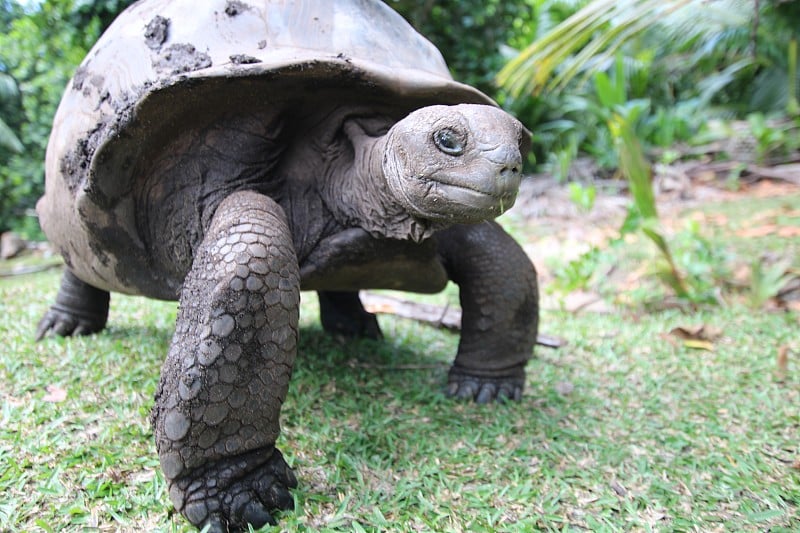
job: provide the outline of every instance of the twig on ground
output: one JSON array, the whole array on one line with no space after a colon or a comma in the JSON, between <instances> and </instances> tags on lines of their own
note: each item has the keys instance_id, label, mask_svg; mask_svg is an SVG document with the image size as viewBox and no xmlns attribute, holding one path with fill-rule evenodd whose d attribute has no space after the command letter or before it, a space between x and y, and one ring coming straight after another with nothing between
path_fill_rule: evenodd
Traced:
<instances>
[{"instance_id":1,"label":"twig on ground","mask_svg":"<svg viewBox=\"0 0 800 533\"><path fill-rule=\"evenodd\" d=\"M24 275L46 271L52 269L63 267L63 262L59 262L37 265L18 266L11 269L10 270L0 271L0 278L8 277L12 277Z\"/></svg>"},{"instance_id":2,"label":"twig on ground","mask_svg":"<svg viewBox=\"0 0 800 533\"><path fill-rule=\"evenodd\" d=\"M438 328L459 331L461 327L461 309L409 301L385 295L381 295L369 292L361 292L361 300L367 311L374 313L388 314L417 321ZM567 345L567 340L556 336L540 333L537 337L537 344L543 346L556 349Z\"/></svg>"}]
</instances>

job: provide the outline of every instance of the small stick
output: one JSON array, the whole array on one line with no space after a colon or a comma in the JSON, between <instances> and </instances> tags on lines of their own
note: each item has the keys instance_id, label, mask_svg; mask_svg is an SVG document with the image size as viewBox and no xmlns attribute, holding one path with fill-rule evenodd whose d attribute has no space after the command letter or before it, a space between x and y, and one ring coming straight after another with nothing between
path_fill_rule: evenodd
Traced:
<instances>
[{"instance_id":1,"label":"small stick","mask_svg":"<svg viewBox=\"0 0 800 533\"><path fill-rule=\"evenodd\" d=\"M364 291L360 296L365 309L371 313L388 314L417 321L441 329L446 329L452 331L460 331L461 325L461 310L457 308L409 301L381 294L377 294ZM567 344L566 340L557 336L539 333L536 344L555 349L563 347Z\"/></svg>"}]
</instances>

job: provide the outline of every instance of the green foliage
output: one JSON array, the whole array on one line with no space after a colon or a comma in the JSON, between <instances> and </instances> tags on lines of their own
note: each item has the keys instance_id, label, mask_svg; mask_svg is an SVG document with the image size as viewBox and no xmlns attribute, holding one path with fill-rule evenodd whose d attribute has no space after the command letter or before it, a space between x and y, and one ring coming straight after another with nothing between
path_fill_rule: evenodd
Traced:
<instances>
[{"instance_id":1,"label":"green foliage","mask_svg":"<svg viewBox=\"0 0 800 533\"><path fill-rule=\"evenodd\" d=\"M620 169L627 179L630 187L633 203L620 231L622 235L640 230L655 246L661 256L653 265L655 273L674 293L679 299L692 304L718 303L718 287L727 277L724 259L717 247L703 237L696 222L690 223L685 231L669 239L661 227L652 181L650 164L645 157L632 126L636 118L636 108L618 107L609 124L616 146L620 162Z\"/></svg>"},{"instance_id":2,"label":"green foliage","mask_svg":"<svg viewBox=\"0 0 800 533\"><path fill-rule=\"evenodd\" d=\"M553 155L553 165L551 165L551 173L557 178L559 182L566 182L569 176L569 171L574 160L578 154L578 145L576 136L572 136L567 146L556 151Z\"/></svg>"},{"instance_id":3,"label":"green foliage","mask_svg":"<svg viewBox=\"0 0 800 533\"><path fill-rule=\"evenodd\" d=\"M668 244L660 228L654 193L652 187L650 167L635 136L631 125L635 115L618 112L610 119L609 128L614 138L620 160L620 169L628 180L633 199L633 205L623 226L623 231L640 230L656 245L668 267L662 270L662 278L675 292L678 297L691 300L692 293L687 286L683 275L676 265Z\"/></svg>"},{"instance_id":4,"label":"green foliage","mask_svg":"<svg viewBox=\"0 0 800 533\"><path fill-rule=\"evenodd\" d=\"M16 82L10 75L0 72L0 152L3 162L7 156L7 152L18 153L22 151L23 147L21 142L9 125L14 115L18 113L20 94Z\"/></svg>"},{"instance_id":5,"label":"green foliage","mask_svg":"<svg viewBox=\"0 0 800 533\"><path fill-rule=\"evenodd\" d=\"M769 264L761 257L752 261L751 266L751 273L748 293L748 302L750 306L756 309L762 308L767 301L778 295L783 288L795 277L790 271L791 262L787 259L780 260Z\"/></svg>"},{"instance_id":6,"label":"green foliage","mask_svg":"<svg viewBox=\"0 0 800 533\"><path fill-rule=\"evenodd\" d=\"M732 257L726 247L704 235L699 223L695 221L688 221L680 231L670 236L669 243L673 264L663 261L655 263L655 274L669 286L673 286L674 272L677 271L682 277L683 285L688 293L682 298L687 302L693 304L722 304L721 289L730 281Z\"/></svg>"},{"instance_id":7,"label":"green foliage","mask_svg":"<svg viewBox=\"0 0 800 533\"><path fill-rule=\"evenodd\" d=\"M747 0L689 0L612 2L608 0L572 3L572 14L551 24L546 23L550 3L539 13L537 39L523 47L521 52L500 71L499 82L519 100L526 94L541 107L536 117L543 121L527 123L535 131L550 120L560 123L558 128L544 127L544 133L535 137L538 161L554 162L547 154L559 153L573 138L578 139L580 151L596 156L603 167L616 168L618 163L610 154L610 139L598 125L605 120L597 113L611 101L597 101L599 94L611 88L601 86L616 75L615 58L622 56L629 99L647 99L650 110L642 115L635 131L647 149L651 145L666 147L673 143L688 140L712 117L743 118L750 113L797 112L797 29L800 25L800 3L795 1L777 2L754 2ZM595 76L599 72L609 76L608 80ZM595 87L586 87L591 79Z\"/></svg>"},{"instance_id":8,"label":"green foliage","mask_svg":"<svg viewBox=\"0 0 800 533\"><path fill-rule=\"evenodd\" d=\"M1 152L0 181L0 230L12 228L36 235L38 225L28 215L43 191L44 175L44 155L54 114L64 88L78 64L99 35L104 26L109 23L118 10L124 8L131 1L113 0L93 1L83 0L47 0L24 8L14 2L0 2L0 20L5 30L0 37L0 71L13 79L21 94L13 110L14 118L6 122L21 143L17 152ZM7 107L0 107L4 122L9 111Z\"/></svg>"},{"instance_id":9,"label":"green foliage","mask_svg":"<svg viewBox=\"0 0 800 533\"><path fill-rule=\"evenodd\" d=\"M597 272L598 268L602 261L603 251L596 247L592 248L564 264L558 264L553 267L554 281L548 286L548 290L568 293L577 290L582 290L587 288Z\"/></svg>"},{"instance_id":10,"label":"green foliage","mask_svg":"<svg viewBox=\"0 0 800 533\"><path fill-rule=\"evenodd\" d=\"M543 99L553 104L555 119L534 128L534 139L538 144L537 148L550 156L540 156L540 160L548 162L552 173L563 179L569 154L576 156L579 151L588 154L603 168L611 170L619 167L617 151L608 125L617 108L623 108L625 113L637 115L632 123L636 136L646 149L653 146L670 147L673 143L690 139L700 126L703 116L698 110L696 101L666 104L654 102L651 98L646 97L649 93L645 81L651 74L651 64L643 53L641 62L619 53L607 71L595 72L592 83L574 87L565 95L550 93Z\"/></svg>"},{"instance_id":11,"label":"green foliage","mask_svg":"<svg viewBox=\"0 0 800 533\"><path fill-rule=\"evenodd\" d=\"M791 134L795 124L771 124L763 113L752 113L747 116L749 131L756 143L756 160L760 163L764 163L768 157L780 151L787 151L792 148L793 140L793 136L796 137L797 133Z\"/></svg>"},{"instance_id":12,"label":"green foliage","mask_svg":"<svg viewBox=\"0 0 800 533\"><path fill-rule=\"evenodd\" d=\"M569 196L572 202L583 212L590 212L594 204L596 197L596 187L592 185L585 185L575 182L569 183Z\"/></svg>"},{"instance_id":13,"label":"green foliage","mask_svg":"<svg viewBox=\"0 0 800 533\"><path fill-rule=\"evenodd\" d=\"M136 0L74 0L74 6L70 16L71 22L74 27L79 28L89 25L97 24L100 34L111 24L118 14Z\"/></svg>"},{"instance_id":14,"label":"green foliage","mask_svg":"<svg viewBox=\"0 0 800 533\"><path fill-rule=\"evenodd\" d=\"M686 4L691 0L673 0L669 3L658 0L641 0L629 2L618 2L614 0L594 0L547 33L529 45L498 74L498 81L515 95L526 93L540 93L544 90L564 89L570 81L581 73L588 62L602 63L612 58L625 43L662 18L667 13Z\"/></svg>"},{"instance_id":15,"label":"green foliage","mask_svg":"<svg viewBox=\"0 0 800 533\"><path fill-rule=\"evenodd\" d=\"M570 90L590 79L593 73L604 70L620 51L635 61L644 61L656 66L650 76L641 78L640 88L647 89L657 102L716 97L720 103L745 108L753 102L749 96L776 82L766 74L776 69L788 73L792 56L786 45L794 36L799 18L794 11L787 11L788 5L796 2L752 2L744 0L719 0L715 2L700 0L633 0L629 2L594 0L528 46L498 74L499 82L515 94ZM789 93L785 90L781 100L769 102L770 106L784 105Z\"/></svg>"},{"instance_id":16,"label":"green foliage","mask_svg":"<svg viewBox=\"0 0 800 533\"><path fill-rule=\"evenodd\" d=\"M436 2L415 0L384 0L393 8L399 12L419 31L429 39L440 49L456 79L474 86L491 95L495 95L497 91L493 76L507 61L506 49L510 43L523 43L533 38L536 26L533 22L534 6L542 0L520 0L511 2L500 0L445 0Z\"/></svg>"},{"instance_id":17,"label":"green foliage","mask_svg":"<svg viewBox=\"0 0 800 533\"><path fill-rule=\"evenodd\" d=\"M623 60L619 55L616 60L613 76L601 71L595 75L594 85L596 100L594 104L585 108L592 110L599 130L608 132L608 139L612 144L611 152L616 155L616 162L629 183L633 203L620 231L620 239L629 233L640 232L652 242L660 254L660 259L654 266L657 275L680 299L693 303L706 303L716 301L713 292L714 283L720 278L707 275L706 270L714 270L714 248L696 232L689 233L691 237L681 248L681 253L677 259L660 225L655 195L652 187L650 163L646 158L640 141L641 117L649 108L649 102L645 100L628 100ZM594 249L573 261L559 275L561 285L570 288L582 287L591 279L593 266L597 265L598 251ZM594 201L594 191L573 183L569 185L571 199L585 210L590 209Z\"/></svg>"}]
</instances>

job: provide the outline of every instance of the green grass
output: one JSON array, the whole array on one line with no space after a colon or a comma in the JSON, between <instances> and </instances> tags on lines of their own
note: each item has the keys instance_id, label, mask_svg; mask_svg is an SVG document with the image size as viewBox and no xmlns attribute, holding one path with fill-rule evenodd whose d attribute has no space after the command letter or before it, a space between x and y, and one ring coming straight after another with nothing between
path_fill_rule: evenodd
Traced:
<instances>
[{"instance_id":1,"label":"green grass","mask_svg":"<svg viewBox=\"0 0 800 533\"><path fill-rule=\"evenodd\" d=\"M635 309L604 315L543 311L542 330L566 338L570 344L559 350L540 349L528 368L527 391L519 404L480 406L449 401L441 393L457 342L456 335L386 316L379 318L387 340L339 343L320 332L314 295L304 293L300 351L283 417L283 433L279 445L298 474L297 511L282 516L279 530L298 531L690 531L800 531L800 374L797 313L761 313L737 304L685 314L673 310L647 314ZM56 294L58 271L0 279L0 398L0 531L191 531L171 510L147 418L176 313L176 304L113 295L109 329L92 337L31 342L36 322ZM692 350L666 337L671 328L701 323L723 330L712 351ZM777 350L790 346L789 372L780 377L776 372ZM64 401L47 401L61 389L67 392Z\"/></svg>"}]
</instances>

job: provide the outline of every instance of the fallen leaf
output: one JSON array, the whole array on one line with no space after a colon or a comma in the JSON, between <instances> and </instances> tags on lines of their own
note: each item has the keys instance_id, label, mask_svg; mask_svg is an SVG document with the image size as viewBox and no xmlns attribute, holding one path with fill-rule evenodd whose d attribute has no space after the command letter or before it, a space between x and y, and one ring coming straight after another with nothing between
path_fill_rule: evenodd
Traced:
<instances>
[{"instance_id":1,"label":"fallen leaf","mask_svg":"<svg viewBox=\"0 0 800 533\"><path fill-rule=\"evenodd\" d=\"M776 363L777 378L782 381L785 380L788 374L788 362L789 348L787 345L783 345L778 348Z\"/></svg>"},{"instance_id":2,"label":"fallen leaf","mask_svg":"<svg viewBox=\"0 0 800 533\"><path fill-rule=\"evenodd\" d=\"M800 227L796 226L783 226L778 229L777 234L779 237L786 238L790 238L800 236Z\"/></svg>"},{"instance_id":3,"label":"fallen leaf","mask_svg":"<svg viewBox=\"0 0 800 533\"><path fill-rule=\"evenodd\" d=\"M743 264L739 264L734 269L732 277L732 281L739 285L743 287L749 286L750 281L752 280L752 269L749 265Z\"/></svg>"},{"instance_id":4,"label":"fallen leaf","mask_svg":"<svg viewBox=\"0 0 800 533\"><path fill-rule=\"evenodd\" d=\"M66 400L67 394L67 390L60 387L56 385L46 385L47 394L43 397L43 401L53 403L58 403L62 402Z\"/></svg>"},{"instance_id":5,"label":"fallen leaf","mask_svg":"<svg viewBox=\"0 0 800 533\"><path fill-rule=\"evenodd\" d=\"M762 180L747 188L745 192L748 198L762 198L784 196L796 191L797 185L790 183L784 183L767 180Z\"/></svg>"},{"instance_id":6,"label":"fallen leaf","mask_svg":"<svg viewBox=\"0 0 800 533\"><path fill-rule=\"evenodd\" d=\"M563 303L563 307L566 311L574 313L585 312L606 313L610 313L612 310L598 293L577 290L569 293L564 298Z\"/></svg>"},{"instance_id":7,"label":"fallen leaf","mask_svg":"<svg viewBox=\"0 0 800 533\"><path fill-rule=\"evenodd\" d=\"M568 342L565 338L550 334L540 333L537 336L537 344L551 348L561 348L567 346Z\"/></svg>"},{"instance_id":8,"label":"fallen leaf","mask_svg":"<svg viewBox=\"0 0 800 533\"><path fill-rule=\"evenodd\" d=\"M568 381L563 381L556 383L554 387L557 393L562 396L566 396L570 394L574 391L574 384Z\"/></svg>"},{"instance_id":9,"label":"fallen leaf","mask_svg":"<svg viewBox=\"0 0 800 533\"><path fill-rule=\"evenodd\" d=\"M770 235L774 235L778 233L779 229L775 224L764 225L751 227L737 231L736 235L740 237L749 238L762 237Z\"/></svg>"},{"instance_id":10,"label":"fallen leaf","mask_svg":"<svg viewBox=\"0 0 800 533\"><path fill-rule=\"evenodd\" d=\"M693 349L700 349L708 351L714 351L714 344L708 341L696 340L688 339L683 342L685 347Z\"/></svg>"},{"instance_id":11,"label":"fallen leaf","mask_svg":"<svg viewBox=\"0 0 800 533\"><path fill-rule=\"evenodd\" d=\"M615 493L619 496L623 497L627 495L627 491L618 481L614 480L610 483L610 486Z\"/></svg>"},{"instance_id":12,"label":"fallen leaf","mask_svg":"<svg viewBox=\"0 0 800 533\"><path fill-rule=\"evenodd\" d=\"M679 326L673 329L668 333L684 340L705 341L714 341L722 335L722 330L716 327L703 324L691 326Z\"/></svg>"},{"instance_id":13,"label":"fallen leaf","mask_svg":"<svg viewBox=\"0 0 800 533\"><path fill-rule=\"evenodd\" d=\"M798 470L800 470L800 458L798 458L792 463L791 468Z\"/></svg>"},{"instance_id":14,"label":"fallen leaf","mask_svg":"<svg viewBox=\"0 0 800 533\"><path fill-rule=\"evenodd\" d=\"M698 181L703 182L709 183L715 181L717 178L716 172L709 170L703 170L693 175L694 179Z\"/></svg>"}]
</instances>

